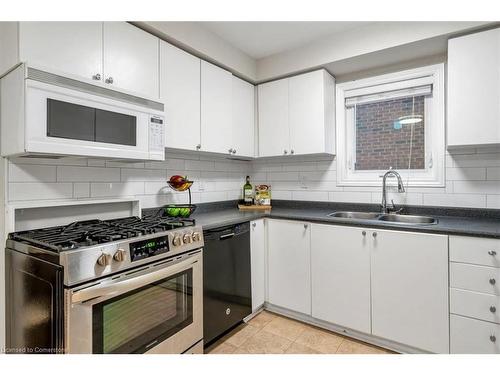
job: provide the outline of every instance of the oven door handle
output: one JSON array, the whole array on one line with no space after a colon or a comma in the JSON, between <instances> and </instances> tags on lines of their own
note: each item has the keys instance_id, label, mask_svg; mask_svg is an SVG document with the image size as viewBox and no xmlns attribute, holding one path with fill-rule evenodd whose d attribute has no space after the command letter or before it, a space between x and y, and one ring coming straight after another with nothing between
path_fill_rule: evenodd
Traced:
<instances>
[{"instance_id":1,"label":"oven door handle","mask_svg":"<svg viewBox=\"0 0 500 375\"><path fill-rule=\"evenodd\" d=\"M91 286L87 288L78 290L71 295L71 303L81 303L98 298L100 300L119 295L165 278L190 268L194 264L198 262L198 259L192 257L177 263L166 265L157 271L144 273L138 276L132 277L122 280L117 280L101 285ZM150 269L145 271L151 271Z\"/></svg>"}]
</instances>

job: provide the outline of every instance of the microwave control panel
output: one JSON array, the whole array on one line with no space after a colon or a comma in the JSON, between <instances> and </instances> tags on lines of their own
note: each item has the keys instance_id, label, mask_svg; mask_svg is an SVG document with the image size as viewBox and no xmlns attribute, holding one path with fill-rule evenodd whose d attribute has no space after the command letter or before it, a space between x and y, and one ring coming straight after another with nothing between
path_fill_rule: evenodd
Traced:
<instances>
[{"instance_id":1,"label":"microwave control panel","mask_svg":"<svg viewBox=\"0 0 500 375\"><path fill-rule=\"evenodd\" d=\"M164 153L164 144L165 134L164 119L159 116L150 116L149 127L149 152L159 152Z\"/></svg>"}]
</instances>

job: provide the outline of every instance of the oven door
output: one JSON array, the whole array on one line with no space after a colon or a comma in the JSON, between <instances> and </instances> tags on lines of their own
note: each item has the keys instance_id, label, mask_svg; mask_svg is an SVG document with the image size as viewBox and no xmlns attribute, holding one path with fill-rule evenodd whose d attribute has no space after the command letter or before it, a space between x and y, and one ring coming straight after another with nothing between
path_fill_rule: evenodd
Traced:
<instances>
[{"instance_id":1,"label":"oven door","mask_svg":"<svg viewBox=\"0 0 500 375\"><path fill-rule=\"evenodd\" d=\"M66 353L182 353L203 338L202 315L202 259L200 251L175 260L161 262L117 276L108 278L95 284L66 291Z\"/></svg>"},{"instance_id":2,"label":"oven door","mask_svg":"<svg viewBox=\"0 0 500 375\"><path fill-rule=\"evenodd\" d=\"M32 80L27 80L26 97L26 152L116 158L150 160L164 160L163 131L163 112L135 104L129 103L113 98Z\"/></svg>"}]
</instances>

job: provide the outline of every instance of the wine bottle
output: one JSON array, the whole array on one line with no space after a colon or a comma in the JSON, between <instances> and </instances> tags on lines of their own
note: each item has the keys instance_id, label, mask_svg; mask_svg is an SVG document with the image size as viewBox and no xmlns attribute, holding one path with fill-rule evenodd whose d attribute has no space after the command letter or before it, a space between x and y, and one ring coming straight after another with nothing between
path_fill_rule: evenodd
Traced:
<instances>
[{"instance_id":1,"label":"wine bottle","mask_svg":"<svg viewBox=\"0 0 500 375\"><path fill-rule=\"evenodd\" d=\"M253 188L251 184L250 183L250 177L248 176L246 176L246 182L243 187L243 192L244 204L248 206L252 205L253 201Z\"/></svg>"}]
</instances>

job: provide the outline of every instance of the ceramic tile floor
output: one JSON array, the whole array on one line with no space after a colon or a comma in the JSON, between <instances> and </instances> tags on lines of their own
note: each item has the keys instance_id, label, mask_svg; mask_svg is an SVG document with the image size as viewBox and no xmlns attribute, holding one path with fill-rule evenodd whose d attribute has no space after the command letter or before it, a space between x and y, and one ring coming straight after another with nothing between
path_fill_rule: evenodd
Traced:
<instances>
[{"instance_id":1,"label":"ceramic tile floor","mask_svg":"<svg viewBox=\"0 0 500 375\"><path fill-rule=\"evenodd\" d=\"M247 323L242 324L217 341L204 351L208 354L392 354L390 351L355 340L300 322L275 314L266 311L262 311Z\"/></svg>"}]
</instances>

